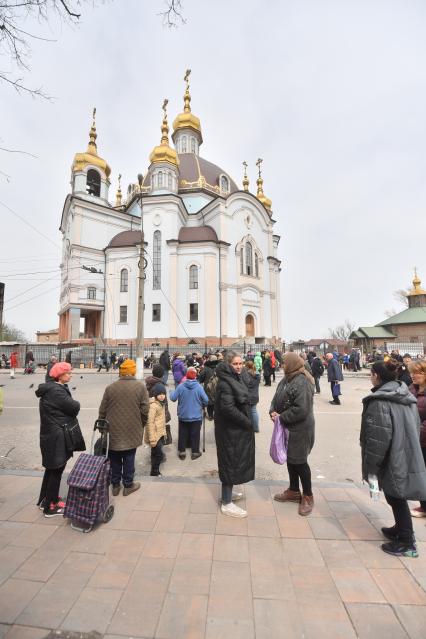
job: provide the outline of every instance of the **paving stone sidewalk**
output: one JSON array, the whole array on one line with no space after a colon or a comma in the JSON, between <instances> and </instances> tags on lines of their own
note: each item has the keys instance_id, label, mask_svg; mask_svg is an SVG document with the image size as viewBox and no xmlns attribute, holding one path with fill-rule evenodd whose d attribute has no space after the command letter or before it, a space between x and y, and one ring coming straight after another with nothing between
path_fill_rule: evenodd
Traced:
<instances>
[{"instance_id":1,"label":"paving stone sidewalk","mask_svg":"<svg viewBox=\"0 0 426 639\"><path fill-rule=\"evenodd\" d=\"M426 520L415 520L420 556L417 560L393 558L380 551L380 527L391 523L390 511L386 503L371 503L367 490L348 484L315 487L315 508L311 518L299 518L296 505L275 503L271 496L280 486L257 481L244 487L248 519L239 520L225 517L218 512L219 484L200 481L143 480L142 489L128 497L115 498L116 513L112 521L87 534L77 533L61 518L45 519L35 505L41 477L1 474L0 485L0 639L43 639L52 628L78 632L98 631L106 639L143 638L174 639L352 639L356 637L363 639L424 639L426 635Z\"/></svg>"}]
</instances>

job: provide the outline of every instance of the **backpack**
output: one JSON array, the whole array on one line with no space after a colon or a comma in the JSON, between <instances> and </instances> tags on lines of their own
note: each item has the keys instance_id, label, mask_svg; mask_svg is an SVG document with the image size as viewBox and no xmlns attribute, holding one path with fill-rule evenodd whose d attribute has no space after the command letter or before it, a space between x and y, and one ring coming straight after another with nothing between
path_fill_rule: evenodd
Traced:
<instances>
[{"instance_id":1,"label":"backpack","mask_svg":"<svg viewBox=\"0 0 426 639\"><path fill-rule=\"evenodd\" d=\"M215 401L216 394L216 390L219 379L215 371L213 374L207 382L205 390L207 395L209 399L209 403L214 403Z\"/></svg>"},{"instance_id":2,"label":"backpack","mask_svg":"<svg viewBox=\"0 0 426 639\"><path fill-rule=\"evenodd\" d=\"M321 361L320 364L318 368L318 372L320 376L322 376L324 372L324 370L325 370L323 365Z\"/></svg>"}]
</instances>

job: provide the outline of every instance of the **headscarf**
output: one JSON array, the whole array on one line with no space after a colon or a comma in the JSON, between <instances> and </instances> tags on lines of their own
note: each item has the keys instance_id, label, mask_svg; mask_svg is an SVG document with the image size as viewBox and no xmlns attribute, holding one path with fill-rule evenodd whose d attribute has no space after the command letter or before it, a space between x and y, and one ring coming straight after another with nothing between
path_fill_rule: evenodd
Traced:
<instances>
[{"instance_id":1,"label":"headscarf","mask_svg":"<svg viewBox=\"0 0 426 639\"><path fill-rule=\"evenodd\" d=\"M126 359L120 366L119 368L120 376L135 376L136 374L136 363L131 359Z\"/></svg>"},{"instance_id":2,"label":"headscarf","mask_svg":"<svg viewBox=\"0 0 426 639\"><path fill-rule=\"evenodd\" d=\"M55 379L59 379L59 377L63 374L71 371L72 367L69 363L65 362L57 362L52 367L49 372L49 376Z\"/></svg>"},{"instance_id":3,"label":"headscarf","mask_svg":"<svg viewBox=\"0 0 426 639\"><path fill-rule=\"evenodd\" d=\"M290 381L292 379L299 374L304 374L310 383L314 385L314 379L306 369L305 366L305 361L298 354L293 352L289 352L284 355L284 372L286 379Z\"/></svg>"}]
</instances>

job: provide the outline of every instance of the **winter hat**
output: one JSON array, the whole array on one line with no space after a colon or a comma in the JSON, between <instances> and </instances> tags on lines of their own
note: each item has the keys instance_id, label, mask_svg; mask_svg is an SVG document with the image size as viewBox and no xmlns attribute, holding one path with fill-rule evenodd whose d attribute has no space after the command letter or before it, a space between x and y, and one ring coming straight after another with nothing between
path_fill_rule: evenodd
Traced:
<instances>
[{"instance_id":1,"label":"winter hat","mask_svg":"<svg viewBox=\"0 0 426 639\"><path fill-rule=\"evenodd\" d=\"M71 371L72 367L69 363L65 362L58 362L50 369L49 376L55 379L57 379L63 374Z\"/></svg>"},{"instance_id":2,"label":"winter hat","mask_svg":"<svg viewBox=\"0 0 426 639\"><path fill-rule=\"evenodd\" d=\"M127 359L119 366L120 376L135 376L136 372L136 363L133 361L135 360Z\"/></svg>"},{"instance_id":3,"label":"winter hat","mask_svg":"<svg viewBox=\"0 0 426 639\"><path fill-rule=\"evenodd\" d=\"M159 364L155 364L152 368L152 374L153 376L158 378L162 378L164 374L164 368Z\"/></svg>"},{"instance_id":4,"label":"winter hat","mask_svg":"<svg viewBox=\"0 0 426 639\"><path fill-rule=\"evenodd\" d=\"M190 367L187 369L186 378L190 380L195 380L197 376L197 372L195 368L194 367Z\"/></svg>"},{"instance_id":5,"label":"winter hat","mask_svg":"<svg viewBox=\"0 0 426 639\"><path fill-rule=\"evenodd\" d=\"M153 397L157 398L156 397L161 394L167 395L166 389L165 385L159 382L155 384L151 392Z\"/></svg>"}]
</instances>

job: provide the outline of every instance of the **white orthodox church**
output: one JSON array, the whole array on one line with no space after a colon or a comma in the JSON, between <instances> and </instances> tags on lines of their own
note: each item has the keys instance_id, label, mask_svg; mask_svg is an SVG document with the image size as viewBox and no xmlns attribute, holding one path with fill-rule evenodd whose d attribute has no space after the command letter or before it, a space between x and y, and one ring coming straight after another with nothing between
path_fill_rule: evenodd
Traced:
<instances>
[{"instance_id":1,"label":"white orthodox church","mask_svg":"<svg viewBox=\"0 0 426 639\"><path fill-rule=\"evenodd\" d=\"M241 190L225 170L200 157L199 151L203 141L199 118L191 112L191 99L187 72L183 111L174 120L171 146L165 101L160 144L151 151L147 173L128 188L127 197L123 199L119 178L115 204L109 202L110 165L98 155L95 110L87 152L75 154L72 167L71 192L66 198L61 219L62 249L59 340L63 342L78 341L81 337L97 339L111 345L129 344L136 339L139 268L142 239L145 262L144 301L144 335L147 346L154 342L182 344L192 341L226 346L242 339L257 343L278 341L281 337L280 300L280 261L276 255L280 237L273 232L274 223L271 202L264 194L260 159L256 196L250 192L246 169Z\"/></svg>"}]
</instances>

